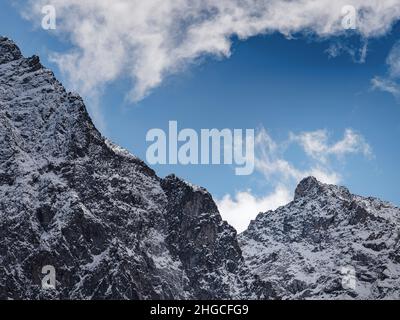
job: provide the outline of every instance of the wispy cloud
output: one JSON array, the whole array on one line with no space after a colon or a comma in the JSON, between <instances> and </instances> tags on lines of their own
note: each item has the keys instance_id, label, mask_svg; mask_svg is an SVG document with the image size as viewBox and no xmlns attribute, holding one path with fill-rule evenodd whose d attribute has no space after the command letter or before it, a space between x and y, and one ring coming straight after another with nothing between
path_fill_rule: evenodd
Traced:
<instances>
[{"instance_id":1,"label":"wispy cloud","mask_svg":"<svg viewBox=\"0 0 400 320\"><path fill-rule=\"evenodd\" d=\"M236 36L243 40L255 35L279 32L287 36L300 32L311 33L323 38L344 33L342 25L342 8L346 5L353 5L358 12L357 31L363 38L378 36L386 33L400 16L399 0L336 0L295 0L291 1L271 0L112 0L51 0L57 10L58 20L58 34L68 37L74 46L72 51L53 55L53 59L67 76L74 88L84 93L95 90L123 76L132 78L132 89L128 96L133 100L137 101L148 95L151 90L160 85L166 76L180 71L203 55L229 57L231 53L231 37ZM36 0L31 2L24 14L39 23L42 6L48 4L48 0ZM361 58L365 59L366 47L361 53Z\"/></svg>"},{"instance_id":2,"label":"wispy cloud","mask_svg":"<svg viewBox=\"0 0 400 320\"><path fill-rule=\"evenodd\" d=\"M386 63L388 68L387 75L383 76L378 76L374 77L371 81L372 87L375 90L380 90L392 94L396 99L400 101L400 40L393 47L387 58Z\"/></svg>"},{"instance_id":3,"label":"wispy cloud","mask_svg":"<svg viewBox=\"0 0 400 320\"><path fill-rule=\"evenodd\" d=\"M397 42L392 49L387 59L387 63L389 67L389 74L392 78L399 79L400 77L400 42Z\"/></svg>"},{"instance_id":4,"label":"wispy cloud","mask_svg":"<svg viewBox=\"0 0 400 320\"><path fill-rule=\"evenodd\" d=\"M389 93L395 96L395 98L399 98L400 96L400 84L393 80L383 77L377 77L379 76L375 77L371 80L372 87L374 90L378 90Z\"/></svg>"},{"instance_id":5,"label":"wispy cloud","mask_svg":"<svg viewBox=\"0 0 400 320\"><path fill-rule=\"evenodd\" d=\"M233 196L227 195L217 202L222 216L234 226L239 232L244 230L259 212L275 209L291 201L293 196L293 191L297 183L306 176L313 176L322 182L336 185L342 181L342 174L334 169L332 163L338 159L344 162L349 155L359 155L369 158L373 157L372 149L363 136L351 129L346 129L341 139L333 142L327 130L321 130L297 133L290 133L288 138L284 141L278 142L274 140L264 127L258 131L255 141L255 151L256 157L255 166L258 171L273 189L273 192L259 197L253 194L251 190L239 191ZM308 168L301 168L293 161L288 160L285 152L294 147L300 147L307 160Z\"/></svg>"},{"instance_id":6,"label":"wispy cloud","mask_svg":"<svg viewBox=\"0 0 400 320\"><path fill-rule=\"evenodd\" d=\"M299 143L307 154L314 159L325 164L330 156L342 157L351 154L362 154L367 157L372 156L372 149L362 136L351 129L346 129L342 140L338 141L333 144L329 144L329 134L327 130L320 130L312 132L304 132L296 135L291 132L290 139L291 141Z\"/></svg>"},{"instance_id":7,"label":"wispy cloud","mask_svg":"<svg viewBox=\"0 0 400 320\"><path fill-rule=\"evenodd\" d=\"M368 51L368 39L361 39L361 45L352 43L351 41L346 41L343 39L333 41L329 47L326 52L330 58L335 58L345 53L349 54L352 58L355 63L361 64L366 62L367 55Z\"/></svg>"},{"instance_id":8,"label":"wispy cloud","mask_svg":"<svg viewBox=\"0 0 400 320\"><path fill-rule=\"evenodd\" d=\"M330 183L336 183L340 182L340 175L331 169L332 157L343 159L347 156L353 154L360 154L366 157L373 157L372 149L363 136L350 129L346 129L344 133L343 138L333 143L330 142L330 136L327 130L321 130L289 134L289 138L279 144L273 140L266 130L263 127L259 132L256 138L256 169L263 174L266 178L271 179L275 177L277 182L294 180L296 183L306 176L312 175L323 182ZM309 168L304 170L299 169L285 158L285 152L294 145L300 146L305 154L308 158Z\"/></svg>"}]
</instances>

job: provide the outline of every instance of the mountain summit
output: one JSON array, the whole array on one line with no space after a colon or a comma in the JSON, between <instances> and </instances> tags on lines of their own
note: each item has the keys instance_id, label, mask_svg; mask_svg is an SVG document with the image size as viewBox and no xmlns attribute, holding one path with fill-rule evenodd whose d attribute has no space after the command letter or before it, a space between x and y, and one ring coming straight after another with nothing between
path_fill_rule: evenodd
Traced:
<instances>
[{"instance_id":1,"label":"mountain summit","mask_svg":"<svg viewBox=\"0 0 400 320\"><path fill-rule=\"evenodd\" d=\"M268 279L279 289L278 296L290 299L319 299L348 298L369 299L400 298L400 209L386 202L373 198L366 198L351 194L347 188L320 183L312 176L300 182L296 189L294 201L274 211L259 214L246 231L239 236L239 242L249 268L263 280Z\"/></svg>"},{"instance_id":2,"label":"mountain summit","mask_svg":"<svg viewBox=\"0 0 400 320\"><path fill-rule=\"evenodd\" d=\"M244 233L238 236L233 228L223 221L211 196L205 189L194 186L173 175L162 179L140 159L102 137L93 124L80 97L67 92L50 71L42 66L38 57L24 58L16 45L8 39L0 37L0 266L0 299L213 299L336 298L399 298L400 278L400 210L383 201L351 195L346 188L322 184L314 178L304 179L296 189L294 201L278 210L260 214ZM53 266L56 273L56 286L54 290L42 289L43 270L44 266ZM354 268L355 286L349 289L341 281L345 275L340 272Z\"/></svg>"}]
</instances>

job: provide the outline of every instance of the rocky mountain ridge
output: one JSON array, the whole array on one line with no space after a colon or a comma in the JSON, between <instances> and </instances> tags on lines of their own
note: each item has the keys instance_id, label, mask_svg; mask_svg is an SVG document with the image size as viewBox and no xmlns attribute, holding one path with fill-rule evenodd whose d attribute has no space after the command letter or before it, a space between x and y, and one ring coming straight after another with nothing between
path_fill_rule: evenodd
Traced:
<instances>
[{"instance_id":1,"label":"rocky mountain ridge","mask_svg":"<svg viewBox=\"0 0 400 320\"><path fill-rule=\"evenodd\" d=\"M389 203L373 198L366 198L351 194L347 188L324 184L311 177L303 180L296 189L294 201L274 211L262 213L252 222L247 230L239 236L239 242L249 268L263 279L268 279L279 288L278 296L289 299L387 299L400 299L400 210ZM354 275L354 286L349 288L344 281Z\"/></svg>"},{"instance_id":2,"label":"rocky mountain ridge","mask_svg":"<svg viewBox=\"0 0 400 320\"><path fill-rule=\"evenodd\" d=\"M24 58L19 49L11 40L0 36L0 299L202 299L359 298L399 298L400 255L399 250L399 209L380 200L355 196L343 187L324 185L312 178L305 179L299 185L293 202L273 212L260 214L244 233L238 236L233 228L223 221L211 196L205 189L194 186L173 175L162 179L141 160L101 136L94 126L80 97L67 92L51 71L42 66L38 57ZM358 285L354 290L342 289L340 269L349 265L355 267ZM56 290L42 290L42 267L53 265L56 271Z\"/></svg>"},{"instance_id":3,"label":"rocky mountain ridge","mask_svg":"<svg viewBox=\"0 0 400 320\"><path fill-rule=\"evenodd\" d=\"M0 185L0 299L26 299L55 298L78 299L186 299L199 298L218 299L235 297L245 292L235 287L243 285L238 273L243 260L237 242L235 231L221 219L212 198L206 191L195 188L173 176L161 179L141 160L103 138L92 123L81 98L66 91L50 71L41 65L38 57L24 58L15 44L6 38L0 38ZM42 268L45 264L54 266L57 272L57 291L45 291L41 290Z\"/></svg>"}]
</instances>

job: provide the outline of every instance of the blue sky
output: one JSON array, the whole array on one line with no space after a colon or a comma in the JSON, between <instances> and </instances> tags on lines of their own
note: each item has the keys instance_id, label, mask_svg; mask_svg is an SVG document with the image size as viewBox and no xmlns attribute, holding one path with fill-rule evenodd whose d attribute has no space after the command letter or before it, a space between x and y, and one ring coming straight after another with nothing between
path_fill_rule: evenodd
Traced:
<instances>
[{"instance_id":1,"label":"blue sky","mask_svg":"<svg viewBox=\"0 0 400 320\"><path fill-rule=\"evenodd\" d=\"M338 46L361 50L365 42L355 31L327 37L305 36L303 32L295 33L292 40L277 32L266 35L259 34L240 41L233 35L229 57L217 57L211 54L202 55L191 61L180 70L169 74L142 99L134 101L127 99L127 94L133 88L132 79L126 75L119 76L103 85L96 95L98 102L84 90L83 95L92 114L96 111L102 115L102 120L95 120L104 135L144 160L148 144L145 140L147 131L153 128L167 129L169 120L177 120L180 128L191 128L198 130L205 128L255 128L276 142L280 150L273 159L283 159L302 173L316 166L341 176L339 182L349 187L353 193L378 197L400 205L399 171L400 109L399 100L389 93L373 89L371 82L375 77L387 77L388 71L387 58L399 38L400 24L396 23L390 31L381 36L368 39L366 61L360 61L359 51L354 57L346 49L334 58L329 53L329 49ZM258 169L252 176L235 176L233 166L201 166L161 165L153 167L160 176L175 173L193 183L206 187L218 201L225 197L223 212L236 204L244 213L240 222L225 211L223 216L240 229L265 205L265 210L287 199L290 195L272 196L279 188L292 192L297 180L283 178L283 173L270 175ZM1 1L0 6L0 34L11 38L19 45L25 55L39 54L44 64L54 70L58 78L70 88L71 78L49 57L55 52L64 53L76 48L76 44L68 36L68 32L60 33L41 29L33 22L22 18L19 10L9 1ZM370 146L372 153L368 154L361 149L341 156L332 153L327 162L312 160L301 143L289 142L291 136L304 137L304 133L325 130L328 136L325 144L332 146L344 139L344 132L349 129L359 137L359 142Z\"/></svg>"}]
</instances>

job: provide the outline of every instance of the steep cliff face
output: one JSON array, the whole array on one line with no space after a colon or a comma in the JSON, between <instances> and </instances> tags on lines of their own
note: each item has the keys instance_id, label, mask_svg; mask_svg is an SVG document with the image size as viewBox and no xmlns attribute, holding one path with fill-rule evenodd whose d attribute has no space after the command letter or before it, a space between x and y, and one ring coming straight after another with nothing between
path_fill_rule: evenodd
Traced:
<instances>
[{"instance_id":1,"label":"steep cliff face","mask_svg":"<svg viewBox=\"0 0 400 320\"><path fill-rule=\"evenodd\" d=\"M238 269L242 259L234 230L222 221L209 193L171 177L162 180L139 159L104 139L92 124L81 98L66 91L51 72L41 65L38 57L24 58L15 44L8 39L0 38L0 263L0 298L64 298L81 299L98 298L133 299L224 298L239 294L238 290L229 287L239 282ZM57 291L41 290L42 267L46 265L52 265L56 268ZM220 261L228 253L232 253L229 261Z\"/></svg>"},{"instance_id":2,"label":"steep cliff face","mask_svg":"<svg viewBox=\"0 0 400 320\"><path fill-rule=\"evenodd\" d=\"M166 216L168 227L168 234L166 241L172 255L181 261L185 272L189 280L186 284L188 290L192 291L195 296L201 299L209 299L215 297L222 299L237 298L244 297L248 290L246 282L241 279L246 270L237 240L236 230L222 220L217 208L211 196L205 189L193 186L172 175L164 179L161 184L168 198L168 205Z\"/></svg>"},{"instance_id":3,"label":"steep cliff face","mask_svg":"<svg viewBox=\"0 0 400 320\"><path fill-rule=\"evenodd\" d=\"M293 299L300 298L320 298L324 299L347 298L365 299L400 298L400 209L380 200L353 195L344 187L322 184L314 178L306 178L297 187L293 202L274 211L262 213L239 238L240 244L246 261L250 269L262 279L267 279L273 282L279 290L278 294L283 298Z\"/></svg>"}]
</instances>

